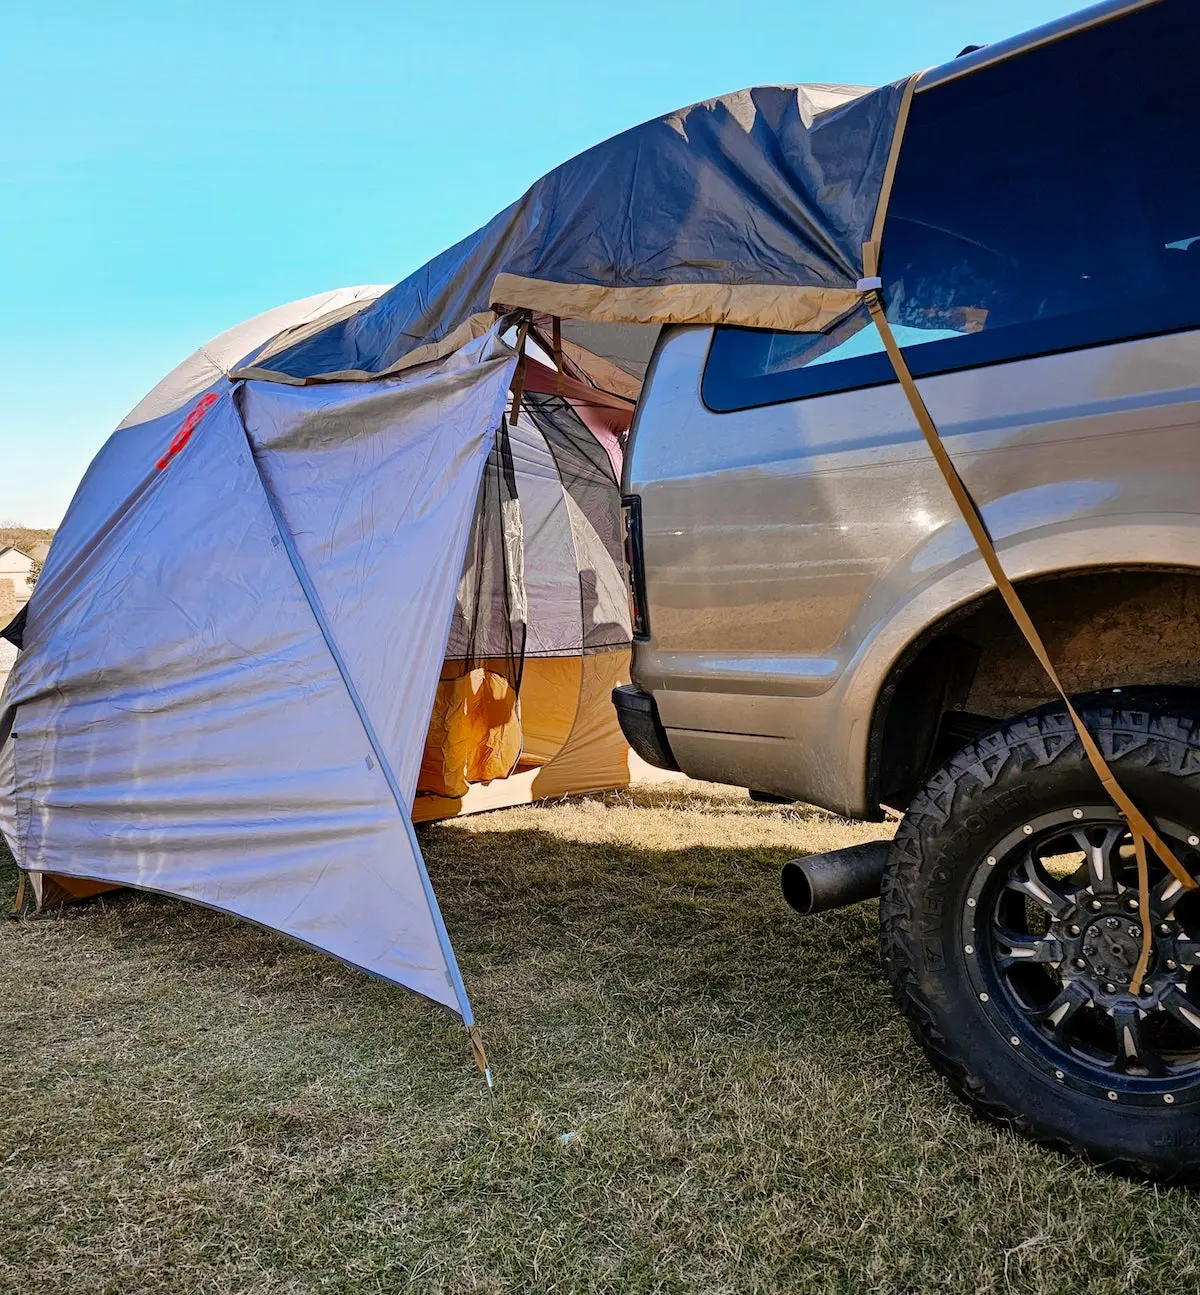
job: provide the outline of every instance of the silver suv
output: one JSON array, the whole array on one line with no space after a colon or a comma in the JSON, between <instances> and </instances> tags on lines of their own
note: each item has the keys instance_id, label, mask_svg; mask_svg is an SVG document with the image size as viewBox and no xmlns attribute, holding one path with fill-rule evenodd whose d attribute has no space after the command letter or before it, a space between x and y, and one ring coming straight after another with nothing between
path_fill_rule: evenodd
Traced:
<instances>
[{"instance_id":1,"label":"silver suv","mask_svg":"<svg viewBox=\"0 0 1200 1295\"><path fill-rule=\"evenodd\" d=\"M1146 983L1130 992L1142 934L1131 836L1088 765L1062 704L1007 612L923 439L864 308L821 337L702 326L666 330L653 357L633 431L623 480L637 627L632 686L615 695L625 733L638 752L663 767L868 819L905 810L894 845L789 864L784 890L806 911L880 892L883 960L909 1022L936 1065L976 1108L1046 1140L1132 1172L1171 1179L1200 1169L1200 901L1151 860L1154 943ZM881 272L886 312L943 438L1072 696L1122 784L1191 872L1200 872L1200 68L1200 12L1191 0L1103 5L1022 38L972 52L923 76L913 102L884 231Z\"/></svg>"}]
</instances>

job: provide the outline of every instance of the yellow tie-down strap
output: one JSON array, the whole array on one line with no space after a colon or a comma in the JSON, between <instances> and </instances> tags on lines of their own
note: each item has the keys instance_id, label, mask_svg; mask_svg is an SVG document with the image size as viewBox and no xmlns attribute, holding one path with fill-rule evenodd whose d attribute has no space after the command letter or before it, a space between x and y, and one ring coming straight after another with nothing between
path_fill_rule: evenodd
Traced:
<instances>
[{"instance_id":1,"label":"yellow tie-down strap","mask_svg":"<svg viewBox=\"0 0 1200 1295\"><path fill-rule=\"evenodd\" d=\"M897 377L923 435L1001 595L1017 625L1066 706L1089 761L1105 789L1127 821L1133 839L1139 878L1139 907L1142 930L1141 953L1131 981L1131 993L1139 993L1149 959L1151 944L1147 843L1181 885L1190 890L1198 886L1163 839L1122 788L1095 741L1069 699L1045 645L1011 581L1007 577L979 509L953 463L907 365L885 313L878 270L879 243L872 241L864 246L864 278L858 285Z\"/></svg>"}]
</instances>

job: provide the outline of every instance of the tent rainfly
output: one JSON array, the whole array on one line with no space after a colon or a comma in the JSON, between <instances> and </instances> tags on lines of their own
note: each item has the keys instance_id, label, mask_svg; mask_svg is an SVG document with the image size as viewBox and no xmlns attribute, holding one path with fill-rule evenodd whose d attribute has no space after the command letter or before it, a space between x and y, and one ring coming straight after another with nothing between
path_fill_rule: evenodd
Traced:
<instances>
[{"instance_id":1,"label":"tent rainfly","mask_svg":"<svg viewBox=\"0 0 1200 1295\"><path fill-rule=\"evenodd\" d=\"M121 884L183 897L269 926L445 1006L473 1029L473 1016L412 823L488 804L623 784L626 759L607 694L627 669L630 634L621 550L616 466L655 337L664 323L718 323L822 332L852 309L911 82L867 92L844 86L763 87L707 101L632 129L565 163L476 233L392 288L347 289L267 312L202 348L151 392L104 445L79 486L28 607L5 633L22 649L0 702L0 829L40 897L53 882L70 894Z\"/></svg>"}]
</instances>

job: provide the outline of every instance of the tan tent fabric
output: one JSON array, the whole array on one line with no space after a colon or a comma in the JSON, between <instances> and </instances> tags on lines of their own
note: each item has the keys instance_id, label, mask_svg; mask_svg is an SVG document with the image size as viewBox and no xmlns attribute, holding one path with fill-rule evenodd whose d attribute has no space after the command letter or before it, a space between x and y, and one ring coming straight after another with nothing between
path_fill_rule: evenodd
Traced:
<instances>
[{"instance_id":1,"label":"tan tent fabric","mask_svg":"<svg viewBox=\"0 0 1200 1295\"><path fill-rule=\"evenodd\" d=\"M120 888L112 883L93 881L50 873L31 873L31 880L34 892L36 910L40 911L91 897Z\"/></svg>"},{"instance_id":2,"label":"tan tent fabric","mask_svg":"<svg viewBox=\"0 0 1200 1295\"><path fill-rule=\"evenodd\" d=\"M537 800L629 786L629 749L620 730L611 700L612 688L629 680L630 653L628 648L567 658L532 658L525 663L529 674L530 693L526 693L527 679L521 685L523 724L528 722L534 734L530 755L540 746L547 751L560 732L565 736L557 752L542 765L526 768L526 753L522 753L517 772L488 784L472 783L461 796L443 796L418 792L412 811L413 822L425 822L529 803ZM564 708L569 703L572 711L564 726ZM524 709L528 701L531 717L524 719Z\"/></svg>"},{"instance_id":3,"label":"tan tent fabric","mask_svg":"<svg viewBox=\"0 0 1200 1295\"><path fill-rule=\"evenodd\" d=\"M436 359L465 344L497 312L516 310L559 317L564 326L586 324L591 336L571 340L637 380L644 370L645 345L636 328L674 323L721 324L820 332L857 305L856 284L903 89L902 83L870 91L847 85L759 86L710 99L635 127L563 163L490 222L410 275L371 306L346 322L280 339L236 375L292 384L366 381Z\"/></svg>"},{"instance_id":4,"label":"tan tent fabric","mask_svg":"<svg viewBox=\"0 0 1200 1295\"><path fill-rule=\"evenodd\" d=\"M858 293L852 288L774 286L776 285L672 284L650 287L618 287L587 284L563 284L501 272L491 288L491 304L495 310L522 308L570 319L582 319L597 323L662 324L666 323L725 324L820 333L858 304Z\"/></svg>"},{"instance_id":5,"label":"tan tent fabric","mask_svg":"<svg viewBox=\"0 0 1200 1295\"><path fill-rule=\"evenodd\" d=\"M630 651L625 649L587 655L582 658L582 675L578 711L567 742L557 756L536 773L531 790L535 799L595 791L628 785L628 747L620 730L611 698L613 688L629 682Z\"/></svg>"},{"instance_id":6,"label":"tan tent fabric","mask_svg":"<svg viewBox=\"0 0 1200 1295\"><path fill-rule=\"evenodd\" d=\"M569 739L575 719L583 677L582 656L526 658L519 692L523 744L520 759L520 767L540 767L555 759Z\"/></svg>"}]
</instances>

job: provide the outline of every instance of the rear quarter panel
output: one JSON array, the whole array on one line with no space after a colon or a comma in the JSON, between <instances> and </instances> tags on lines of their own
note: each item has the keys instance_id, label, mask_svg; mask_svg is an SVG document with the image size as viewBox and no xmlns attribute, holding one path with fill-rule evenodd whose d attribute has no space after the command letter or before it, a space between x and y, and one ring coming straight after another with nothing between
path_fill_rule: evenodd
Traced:
<instances>
[{"instance_id":1,"label":"rear quarter panel","mask_svg":"<svg viewBox=\"0 0 1200 1295\"><path fill-rule=\"evenodd\" d=\"M867 780L867 742L876 699L893 661L923 629L991 583L896 383L719 415L702 405L700 382L712 329L682 328L665 332L649 373L626 460L625 489L641 496L650 638L634 647L633 681L654 695L680 767L695 776L779 792L858 816L877 812ZM1200 424L1200 334L1184 332L925 378L920 385L951 454L980 505L1011 577L1104 564L1199 565L1197 435Z\"/></svg>"}]
</instances>

